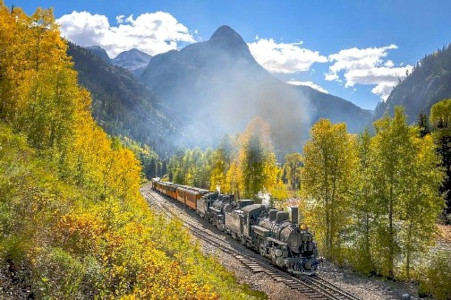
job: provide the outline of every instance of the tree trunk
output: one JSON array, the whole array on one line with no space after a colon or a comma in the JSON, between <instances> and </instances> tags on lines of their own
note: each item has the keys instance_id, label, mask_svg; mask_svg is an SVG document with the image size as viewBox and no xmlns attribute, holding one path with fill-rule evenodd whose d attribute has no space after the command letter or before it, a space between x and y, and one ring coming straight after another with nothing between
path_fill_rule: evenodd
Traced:
<instances>
[{"instance_id":1,"label":"tree trunk","mask_svg":"<svg viewBox=\"0 0 451 300\"><path fill-rule=\"evenodd\" d=\"M412 234L412 220L410 220L409 225L407 241L406 250L407 250L406 265L406 272L407 280L410 280L410 271L411 253L411 246L412 240L411 242Z\"/></svg>"},{"instance_id":2,"label":"tree trunk","mask_svg":"<svg viewBox=\"0 0 451 300\"><path fill-rule=\"evenodd\" d=\"M369 216L368 212L366 212L365 221L365 254L369 260L370 257L370 253L369 236Z\"/></svg>"},{"instance_id":3,"label":"tree trunk","mask_svg":"<svg viewBox=\"0 0 451 300\"><path fill-rule=\"evenodd\" d=\"M393 278L394 274L394 238L393 217L393 187L391 184L390 188L389 203L389 267L388 276Z\"/></svg>"}]
</instances>

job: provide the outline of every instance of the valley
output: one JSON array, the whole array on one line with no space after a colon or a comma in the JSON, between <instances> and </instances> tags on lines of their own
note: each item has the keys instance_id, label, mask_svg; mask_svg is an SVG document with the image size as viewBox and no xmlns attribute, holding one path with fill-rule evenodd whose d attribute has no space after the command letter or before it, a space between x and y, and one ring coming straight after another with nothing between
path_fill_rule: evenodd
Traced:
<instances>
[{"instance_id":1,"label":"valley","mask_svg":"<svg viewBox=\"0 0 451 300\"><path fill-rule=\"evenodd\" d=\"M76 2L0 0L0 299L326 299L447 299L451 299L451 59L449 3L420 1L406 5L400 1L364 2L329 2L231 1L109 2L105 0Z\"/></svg>"}]
</instances>

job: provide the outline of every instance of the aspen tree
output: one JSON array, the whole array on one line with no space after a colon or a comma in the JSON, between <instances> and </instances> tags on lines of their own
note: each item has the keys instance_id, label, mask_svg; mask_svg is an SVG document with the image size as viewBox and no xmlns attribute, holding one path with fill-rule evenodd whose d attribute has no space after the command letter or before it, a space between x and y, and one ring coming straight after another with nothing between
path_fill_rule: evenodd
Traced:
<instances>
[{"instance_id":1,"label":"aspen tree","mask_svg":"<svg viewBox=\"0 0 451 300\"><path fill-rule=\"evenodd\" d=\"M374 199L374 193L371 184L371 171L372 165L370 144L371 138L367 128L363 133L358 136L357 143L358 166L357 170L356 179L354 183L355 189L352 205L353 217L353 230L355 233L354 248L357 253L354 258L357 264L356 267L363 271L368 273L373 271L373 258L371 249L374 244L374 230L376 219L376 211Z\"/></svg>"},{"instance_id":2,"label":"aspen tree","mask_svg":"<svg viewBox=\"0 0 451 300\"><path fill-rule=\"evenodd\" d=\"M326 257L334 257L340 260L343 240L343 233L350 221L349 211L351 196L351 185L353 181L355 169L357 164L355 146L355 138L346 132L346 127L345 123L333 124L328 120L321 119L311 128L311 139L304 145L304 167L302 173L302 192L307 202L306 208L307 212L307 222L314 230Z\"/></svg>"},{"instance_id":3,"label":"aspen tree","mask_svg":"<svg viewBox=\"0 0 451 300\"><path fill-rule=\"evenodd\" d=\"M418 130L414 127L409 127L402 107L396 107L394 118L387 116L375 123L376 134L371 141L372 173L371 180L375 198L377 219L377 242L374 251L382 263L378 265L379 272L390 277L395 277L395 266L402 257L405 261L405 275L410 278L412 254L423 249L430 242L436 227L435 223L438 216L437 210L444 204L438 192L439 183L442 178L441 170L437 168L438 163L431 137L418 138Z\"/></svg>"}]
</instances>

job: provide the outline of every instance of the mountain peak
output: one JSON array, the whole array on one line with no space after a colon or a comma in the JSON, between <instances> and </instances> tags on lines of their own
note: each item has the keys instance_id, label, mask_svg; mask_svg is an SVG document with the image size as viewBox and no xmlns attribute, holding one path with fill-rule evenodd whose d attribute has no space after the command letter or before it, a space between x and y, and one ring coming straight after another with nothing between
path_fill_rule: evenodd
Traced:
<instances>
[{"instance_id":1,"label":"mountain peak","mask_svg":"<svg viewBox=\"0 0 451 300\"><path fill-rule=\"evenodd\" d=\"M145 53L133 47L132 49L122 52L118 55L112 60L113 64L120 66L130 71L137 76L139 76L152 58L152 56Z\"/></svg>"},{"instance_id":2,"label":"mountain peak","mask_svg":"<svg viewBox=\"0 0 451 300\"><path fill-rule=\"evenodd\" d=\"M98 46L89 46L85 48L95 55L108 62L110 62L110 58L106 51L102 47Z\"/></svg>"},{"instance_id":3,"label":"mountain peak","mask_svg":"<svg viewBox=\"0 0 451 300\"><path fill-rule=\"evenodd\" d=\"M238 42L240 42L245 43L241 36L234 30L229 26L227 25L222 25L214 32L210 39L211 40L223 39L232 40Z\"/></svg>"},{"instance_id":4,"label":"mountain peak","mask_svg":"<svg viewBox=\"0 0 451 300\"><path fill-rule=\"evenodd\" d=\"M237 55L248 60L253 60L252 56L246 43L240 35L234 30L230 26L222 25L214 32L209 41L210 45L213 45L222 49L233 55Z\"/></svg>"}]
</instances>

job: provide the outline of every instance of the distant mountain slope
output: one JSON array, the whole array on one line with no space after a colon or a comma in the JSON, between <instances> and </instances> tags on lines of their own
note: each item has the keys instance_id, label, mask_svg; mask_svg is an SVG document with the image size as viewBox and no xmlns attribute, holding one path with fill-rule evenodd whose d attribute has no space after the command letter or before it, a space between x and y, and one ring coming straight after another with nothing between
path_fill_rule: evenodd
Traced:
<instances>
[{"instance_id":1,"label":"distant mountain slope","mask_svg":"<svg viewBox=\"0 0 451 300\"><path fill-rule=\"evenodd\" d=\"M275 78L256 62L241 36L228 26L220 26L208 41L192 44L178 51L172 51L154 56L139 78L181 118L185 119L185 124L195 132L201 125L201 136L192 135L193 139L198 140L199 145L206 141L205 137L210 136L213 141L227 132L232 133L243 130L248 122L255 116L260 116L270 123L274 143L279 156L291 151L300 151L303 143L308 136L308 132L312 123L321 117L331 118L334 122L346 122L352 131L361 131L371 118L371 112L361 109L349 102L335 96L324 94L309 88L289 85Z\"/></svg>"},{"instance_id":2,"label":"distant mountain slope","mask_svg":"<svg viewBox=\"0 0 451 300\"><path fill-rule=\"evenodd\" d=\"M140 76L143 71L148 64L152 57L152 56L145 53L136 49L130 49L132 50L125 51L121 53L116 57L112 60L113 64L120 66L132 72L136 76Z\"/></svg>"},{"instance_id":3,"label":"distant mountain slope","mask_svg":"<svg viewBox=\"0 0 451 300\"><path fill-rule=\"evenodd\" d=\"M111 63L111 60L107 53L102 47L98 46L91 46L87 47L84 47L88 50L95 55L99 57L105 61L109 63Z\"/></svg>"},{"instance_id":4,"label":"distant mountain slope","mask_svg":"<svg viewBox=\"0 0 451 300\"><path fill-rule=\"evenodd\" d=\"M147 144L160 154L170 152L173 147L167 140L168 136L178 136L178 132L173 125L173 116L166 117L169 113L158 101L149 89L139 82L126 70L108 63L87 49L69 43L68 53L74 61L79 83L91 92L93 99L92 107L94 119L110 134L128 136L140 142Z\"/></svg>"},{"instance_id":5,"label":"distant mountain slope","mask_svg":"<svg viewBox=\"0 0 451 300\"><path fill-rule=\"evenodd\" d=\"M386 113L393 115L394 107L399 105L403 105L408 116L409 123L414 123L421 111L428 114L432 105L441 100L447 98L451 98L451 45L446 48L428 55L419 62L412 73L394 88L390 95L385 103L379 103L375 111L374 120L378 119Z\"/></svg>"},{"instance_id":6,"label":"distant mountain slope","mask_svg":"<svg viewBox=\"0 0 451 300\"><path fill-rule=\"evenodd\" d=\"M366 110L361 108L349 101L336 96L321 92L308 86L298 86L298 89L302 90L302 93L307 96L316 108L316 113L313 118L314 123L321 118L325 118L330 119L332 123L346 122L348 131L355 133L361 132L368 124L369 120L371 120L373 113L371 110Z\"/></svg>"}]
</instances>

